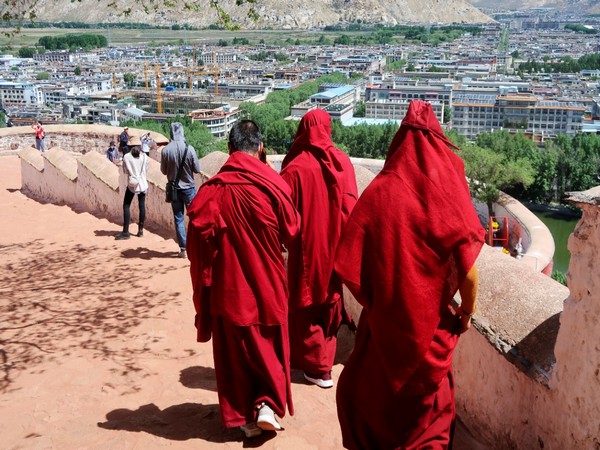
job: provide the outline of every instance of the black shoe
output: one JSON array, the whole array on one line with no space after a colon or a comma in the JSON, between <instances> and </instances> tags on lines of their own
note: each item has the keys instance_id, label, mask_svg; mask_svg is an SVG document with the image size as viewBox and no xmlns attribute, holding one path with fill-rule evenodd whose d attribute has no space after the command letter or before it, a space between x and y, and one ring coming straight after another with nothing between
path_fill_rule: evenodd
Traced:
<instances>
[{"instance_id":1,"label":"black shoe","mask_svg":"<svg viewBox=\"0 0 600 450\"><path fill-rule=\"evenodd\" d=\"M140 229L136 235L138 237L143 237L143 229Z\"/></svg>"},{"instance_id":2,"label":"black shoe","mask_svg":"<svg viewBox=\"0 0 600 450\"><path fill-rule=\"evenodd\" d=\"M130 239L130 235L129 233L121 232L115 236L115 240L123 240Z\"/></svg>"}]
</instances>

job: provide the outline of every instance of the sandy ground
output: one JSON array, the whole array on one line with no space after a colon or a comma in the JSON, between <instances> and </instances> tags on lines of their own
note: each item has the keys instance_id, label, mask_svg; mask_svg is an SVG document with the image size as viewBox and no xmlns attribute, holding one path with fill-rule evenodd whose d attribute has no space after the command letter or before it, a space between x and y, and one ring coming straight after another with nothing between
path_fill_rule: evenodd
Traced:
<instances>
[{"instance_id":1,"label":"sandy ground","mask_svg":"<svg viewBox=\"0 0 600 450\"><path fill-rule=\"evenodd\" d=\"M267 449L342 449L335 407L335 389L323 390L304 383L300 373L293 373L293 392L296 414L281 421L286 430L250 440L243 439L240 430L226 430L221 426L214 374L211 344L196 344L188 261L176 258L177 244L150 233L124 241L115 241L112 236L121 230L119 225L61 206L37 203L20 193L20 160L13 155L0 158L0 374L0 447L4 449L80 449L233 448L261 447ZM348 338L340 353L340 361L347 353L352 339ZM336 364L333 377L339 376L343 365ZM464 444L458 448L475 448Z\"/></svg>"}]
</instances>

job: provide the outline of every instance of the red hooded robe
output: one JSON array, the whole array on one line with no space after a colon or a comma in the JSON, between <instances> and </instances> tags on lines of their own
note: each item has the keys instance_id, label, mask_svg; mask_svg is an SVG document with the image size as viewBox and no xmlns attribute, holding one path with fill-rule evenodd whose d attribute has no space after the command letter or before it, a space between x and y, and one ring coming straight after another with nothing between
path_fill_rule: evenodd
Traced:
<instances>
[{"instance_id":1,"label":"red hooded robe","mask_svg":"<svg viewBox=\"0 0 600 450\"><path fill-rule=\"evenodd\" d=\"M299 124L293 145L283 161L281 175L292 189L292 199L302 218L301 235L289 246L288 267L288 279L290 294L290 332L292 365L312 374L318 375L329 372L333 364L336 346L335 337L341 321L342 301L342 282L332 273L335 252L343 228L358 198L354 168L348 156L333 146L331 139L331 116L319 108L306 114Z\"/></svg>"},{"instance_id":2,"label":"red hooded robe","mask_svg":"<svg viewBox=\"0 0 600 450\"><path fill-rule=\"evenodd\" d=\"M363 193L350 217L337 250L335 269L363 307L354 350L340 377L337 394L338 411L345 447L352 449L390 449L447 448L454 416L454 402L451 369L452 353L458 337L454 332L454 318L450 305L451 299L475 262L484 241L484 231L472 204L462 161L448 146L452 145L445 137L429 103L413 101L390 147L383 169Z\"/></svg>"},{"instance_id":3,"label":"red hooded robe","mask_svg":"<svg viewBox=\"0 0 600 450\"><path fill-rule=\"evenodd\" d=\"M228 428L255 421L253 406L265 400L281 418L285 415L286 401L291 414L294 410L291 401L287 317L288 313L286 277L281 247L296 235L299 229L299 217L291 201L289 187L275 171L252 156L242 152L233 152L219 173L202 185L190 206L188 213L190 219L187 244L196 313L197 340L201 342L209 341L212 333L216 377L223 421Z\"/></svg>"}]
</instances>

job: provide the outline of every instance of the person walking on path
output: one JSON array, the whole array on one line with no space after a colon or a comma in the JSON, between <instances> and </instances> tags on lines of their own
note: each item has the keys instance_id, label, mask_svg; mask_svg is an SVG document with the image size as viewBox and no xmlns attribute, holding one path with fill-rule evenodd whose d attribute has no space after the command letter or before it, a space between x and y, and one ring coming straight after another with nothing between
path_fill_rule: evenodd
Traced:
<instances>
[{"instance_id":1,"label":"person walking on path","mask_svg":"<svg viewBox=\"0 0 600 450\"><path fill-rule=\"evenodd\" d=\"M126 187L123 203L123 210L124 220L122 232L115 236L115 240L124 240L130 238L129 226L130 224L130 208L133 198L137 193L139 209L139 217L137 237L142 237L146 212L145 205L145 200L148 187L147 177L148 165L148 156L141 151L141 143L138 137L133 136L128 143L130 150L123 158L123 170L127 176L127 189Z\"/></svg>"},{"instance_id":2,"label":"person walking on path","mask_svg":"<svg viewBox=\"0 0 600 450\"><path fill-rule=\"evenodd\" d=\"M171 203L174 219L177 242L180 250L178 256L182 258L187 258L186 249L186 234L184 218L184 213L188 208L196 193L194 174L200 172L200 164L195 150L193 146L186 144L183 125L178 122L172 122L170 133L171 141L162 149L161 156L161 172L166 175L169 182L173 181L178 179L176 200Z\"/></svg>"},{"instance_id":3,"label":"person walking on path","mask_svg":"<svg viewBox=\"0 0 600 450\"><path fill-rule=\"evenodd\" d=\"M300 237L288 246L288 281L290 293L290 312L289 317L291 356L291 367L303 370L305 379L323 389L334 385L331 375L336 349L336 336L343 319L343 294L341 280L333 272L334 256L342 230L345 225L358 197L354 168L348 156L333 146L331 139L331 118L325 110L317 109L306 114L300 121L292 147L282 162L281 175L292 189L292 199L302 218Z\"/></svg>"},{"instance_id":4,"label":"person walking on path","mask_svg":"<svg viewBox=\"0 0 600 450\"><path fill-rule=\"evenodd\" d=\"M208 342L212 336L215 373L222 420L225 427L240 427L247 437L253 437L265 430L280 430L281 426L275 416L284 417L286 408L293 414L290 380L288 324L288 296L282 246L294 238L299 230L299 216L291 200L289 187L275 170L262 161L264 151L261 134L254 122L246 120L235 124L229 135L230 157L218 173L201 186L189 209L188 250L196 316L197 342Z\"/></svg>"},{"instance_id":5,"label":"person walking on path","mask_svg":"<svg viewBox=\"0 0 600 450\"><path fill-rule=\"evenodd\" d=\"M477 270L475 263L484 242L485 233L472 203L462 161L448 146L454 146L445 136L429 102L413 101L390 146L383 168L360 197L343 232L336 254L335 269L362 307L354 349L339 378L336 399L344 446L349 449L442 449L450 447L455 414L452 356L460 334L469 329L477 292ZM462 300L461 306L454 310L450 303L458 289Z\"/></svg>"},{"instance_id":6,"label":"person walking on path","mask_svg":"<svg viewBox=\"0 0 600 450\"><path fill-rule=\"evenodd\" d=\"M42 122L38 120L37 123L32 124L32 128L34 129L35 133L35 148L41 152L45 152L45 134L44 130L42 126Z\"/></svg>"}]
</instances>

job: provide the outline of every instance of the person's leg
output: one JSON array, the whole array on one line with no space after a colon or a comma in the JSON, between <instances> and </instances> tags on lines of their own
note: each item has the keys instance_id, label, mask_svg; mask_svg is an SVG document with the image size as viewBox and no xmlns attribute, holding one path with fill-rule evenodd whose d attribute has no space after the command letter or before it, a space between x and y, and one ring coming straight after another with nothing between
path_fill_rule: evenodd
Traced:
<instances>
[{"instance_id":1,"label":"person's leg","mask_svg":"<svg viewBox=\"0 0 600 450\"><path fill-rule=\"evenodd\" d=\"M184 211L188 208L196 193L195 188L190 188L188 189L181 189L177 191L178 199L176 202L172 202L172 207L174 214L177 238L178 243L180 247L180 252L179 256L183 258L187 258L186 249L186 235Z\"/></svg>"},{"instance_id":2,"label":"person's leg","mask_svg":"<svg viewBox=\"0 0 600 450\"><path fill-rule=\"evenodd\" d=\"M125 239L129 239L130 235L129 233L130 213L130 206L135 195L130 189L126 189L123 204L123 212L124 218L123 231L115 236L115 239L120 240Z\"/></svg>"},{"instance_id":3,"label":"person's leg","mask_svg":"<svg viewBox=\"0 0 600 450\"><path fill-rule=\"evenodd\" d=\"M145 204L146 193L144 192L143 192L138 194L139 211L139 215L138 230L137 237L142 237L143 235L143 231L146 213Z\"/></svg>"},{"instance_id":4,"label":"person's leg","mask_svg":"<svg viewBox=\"0 0 600 450\"><path fill-rule=\"evenodd\" d=\"M36 150L41 151L41 140L37 138L35 138L35 146Z\"/></svg>"},{"instance_id":5,"label":"person's leg","mask_svg":"<svg viewBox=\"0 0 600 450\"><path fill-rule=\"evenodd\" d=\"M41 142L40 146L41 150L41 152L45 152L45 139L41 139L40 142Z\"/></svg>"},{"instance_id":6,"label":"person's leg","mask_svg":"<svg viewBox=\"0 0 600 450\"><path fill-rule=\"evenodd\" d=\"M178 195L178 199L171 203L172 208L174 217L175 227L177 241L180 249L180 254L185 252L186 245L185 236L184 213L184 203L181 195ZM181 192L179 190L178 194Z\"/></svg>"}]
</instances>

